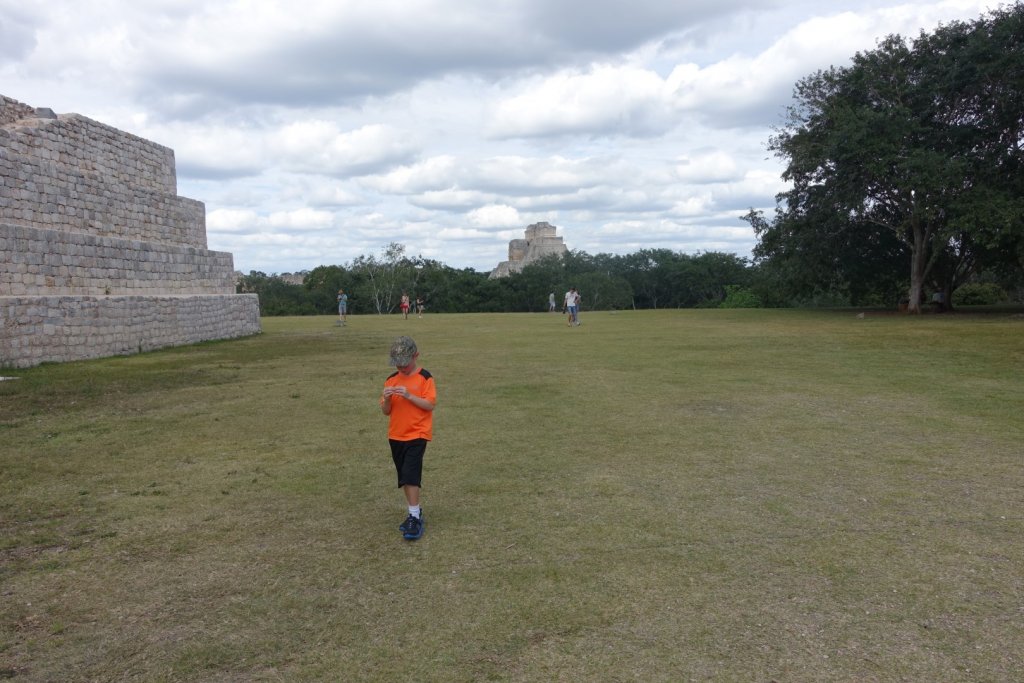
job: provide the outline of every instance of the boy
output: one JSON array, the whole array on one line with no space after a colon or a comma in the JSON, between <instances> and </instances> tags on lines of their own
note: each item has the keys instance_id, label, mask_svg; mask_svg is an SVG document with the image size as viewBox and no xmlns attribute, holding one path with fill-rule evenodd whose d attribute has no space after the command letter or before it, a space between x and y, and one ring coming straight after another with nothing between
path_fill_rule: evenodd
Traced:
<instances>
[{"instance_id":1,"label":"boy","mask_svg":"<svg viewBox=\"0 0 1024 683\"><path fill-rule=\"evenodd\" d=\"M414 340L406 335L393 340L390 351L390 364L398 369L386 379L380 403L383 414L389 416L388 438L398 478L398 486L403 489L408 508L408 518L398 527L406 540L416 540L422 536L424 523L420 500L422 465L427 443L432 437L432 414L436 404L436 388L431 373L417 366L418 350Z\"/></svg>"}]
</instances>

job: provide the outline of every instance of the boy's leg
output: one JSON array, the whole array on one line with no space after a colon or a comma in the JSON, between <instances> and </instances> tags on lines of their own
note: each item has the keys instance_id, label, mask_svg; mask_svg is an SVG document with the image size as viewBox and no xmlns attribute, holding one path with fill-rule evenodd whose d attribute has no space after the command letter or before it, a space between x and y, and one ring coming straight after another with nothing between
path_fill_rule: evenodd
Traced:
<instances>
[{"instance_id":1,"label":"boy's leg","mask_svg":"<svg viewBox=\"0 0 1024 683\"><path fill-rule=\"evenodd\" d=\"M409 515L399 528L407 539L412 540L419 538L422 534L422 512L420 506L420 495L422 471L422 463L428 441L420 439L409 442L401 442L389 440L398 476L398 485L402 490L408 506Z\"/></svg>"},{"instance_id":2,"label":"boy's leg","mask_svg":"<svg viewBox=\"0 0 1024 683\"><path fill-rule=\"evenodd\" d=\"M403 471L403 489L406 499L410 516L407 522L407 527L403 533L403 537L407 540L415 540L421 537L423 533L423 515L420 503L420 496L422 473L422 468L427 442L423 440L417 440L408 444Z\"/></svg>"},{"instance_id":3,"label":"boy's leg","mask_svg":"<svg viewBox=\"0 0 1024 683\"><path fill-rule=\"evenodd\" d=\"M420 487L412 485L404 485L403 489L408 506L419 506L420 500Z\"/></svg>"},{"instance_id":4,"label":"boy's leg","mask_svg":"<svg viewBox=\"0 0 1024 683\"><path fill-rule=\"evenodd\" d=\"M400 524L399 529L404 536L412 531L410 527L411 520L415 517L419 521L422 528L423 514L422 510L419 506L419 486L405 485L401 488L403 488L409 511L405 520ZM414 515L414 511L419 514ZM422 530L418 532L421 534Z\"/></svg>"},{"instance_id":5,"label":"boy's leg","mask_svg":"<svg viewBox=\"0 0 1024 683\"><path fill-rule=\"evenodd\" d=\"M407 501L409 511L409 515L400 527L404 539L411 541L419 539L422 535L424 530L424 517L422 509L420 506L420 487L413 485L406 485L402 487Z\"/></svg>"}]
</instances>

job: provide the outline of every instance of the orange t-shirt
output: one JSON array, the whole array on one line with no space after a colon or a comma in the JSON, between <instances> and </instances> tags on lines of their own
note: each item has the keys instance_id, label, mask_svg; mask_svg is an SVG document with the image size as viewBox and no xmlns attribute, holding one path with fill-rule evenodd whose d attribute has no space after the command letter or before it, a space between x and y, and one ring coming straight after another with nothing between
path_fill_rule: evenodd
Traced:
<instances>
[{"instance_id":1,"label":"orange t-shirt","mask_svg":"<svg viewBox=\"0 0 1024 683\"><path fill-rule=\"evenodd\" d=\"M432 419L433 411L423 410L409 401L399 396L392 396L388 438L393 440L406 441L421 439L432 440ZM424 368L420 368L410 376L397 371L388 377L384 383L384 387L405 386L410 393L436 404L436 387L431 374Z\"/></svg>"}]
</instances>

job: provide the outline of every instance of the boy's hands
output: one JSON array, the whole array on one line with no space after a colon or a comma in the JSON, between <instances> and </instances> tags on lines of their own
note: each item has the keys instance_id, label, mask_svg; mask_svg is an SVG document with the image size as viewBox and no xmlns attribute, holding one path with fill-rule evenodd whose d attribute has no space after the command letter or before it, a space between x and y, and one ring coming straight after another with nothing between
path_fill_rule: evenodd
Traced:
<instances>
[{"instance_id":1,"label":"boy's hands","mask_svg":"<svg viewBox=\"0 0 1024 683\"><path fill-rule=\"evenodd\" d=\"M386 411L390 411L391 404L390 399L394 396L399 396L409 401L414 405L425 411L430 411L434 410L435 406L433 402L411 393L407 387L401 386L395 386L393 387L385 387L382 394L383 400L382 407Z\"/></svg>"}]
</instances>

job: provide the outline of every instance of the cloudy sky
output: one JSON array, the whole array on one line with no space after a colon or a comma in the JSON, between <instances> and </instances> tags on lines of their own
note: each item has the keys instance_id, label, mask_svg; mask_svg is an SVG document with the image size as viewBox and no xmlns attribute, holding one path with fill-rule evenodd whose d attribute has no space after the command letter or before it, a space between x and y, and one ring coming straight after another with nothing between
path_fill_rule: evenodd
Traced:
<instances>
[{"instance_id":1,"label":"cloudy sky","mask_svg":"<svg viewBox=\"0 0 1024 683\"><path fill-rule=\"evenodd\" d=\"M780 121L796 80L821 68L843 64L887 34L915 35L951 20L976 18L998 3L987 0L487 0L47 0L0 0L0 94L60 113L79 113L171 147L176 155L179 194L206 202L209 248L233 253L236 270L282 273L347 262L362 254L378 254L390 241L405 244L409 253L487 272L507 256L507 244L533 222L549 221L572 250L624 254L648 247L688 252L723 251L748 256L756 240L740 216L752 207L770 209L781 188L780 163L766 151L766 141Z\"/></svg>"}]
</instances>

